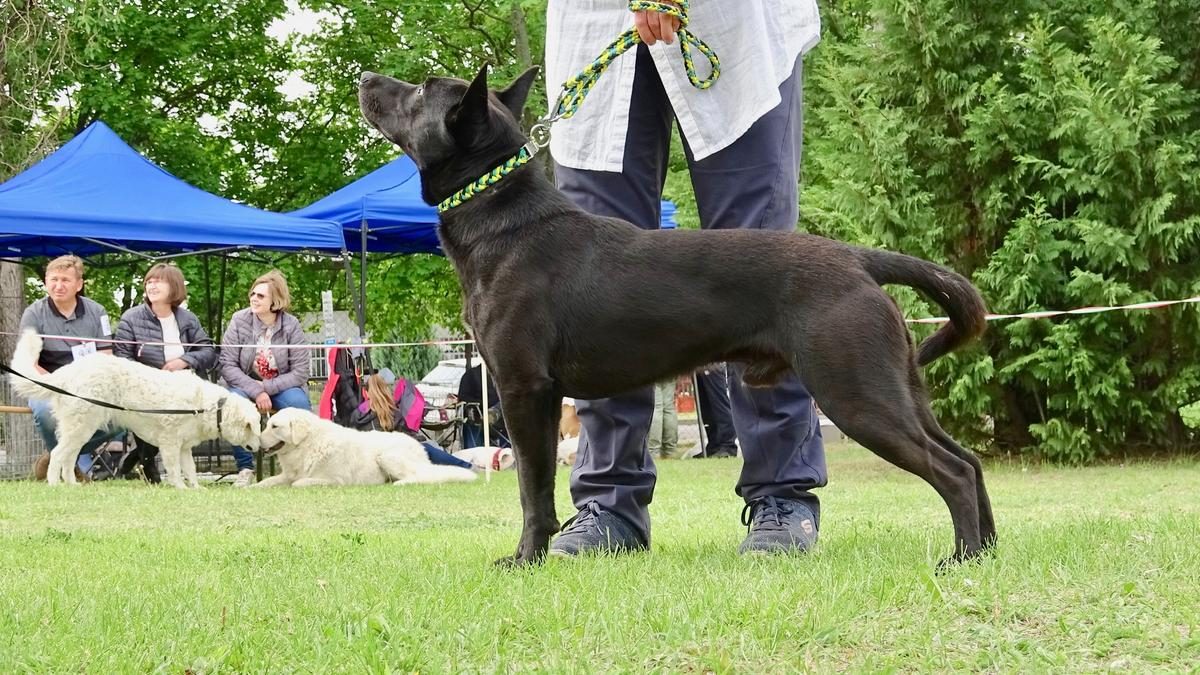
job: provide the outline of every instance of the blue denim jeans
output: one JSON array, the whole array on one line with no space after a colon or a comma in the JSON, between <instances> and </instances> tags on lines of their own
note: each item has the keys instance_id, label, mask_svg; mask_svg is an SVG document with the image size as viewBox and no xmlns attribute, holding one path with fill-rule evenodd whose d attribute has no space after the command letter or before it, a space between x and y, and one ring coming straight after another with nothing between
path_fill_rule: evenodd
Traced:
<instances>
[{"instance_id":1,"label":"blue denim jeans","mask_svg":"<svg viewBox=\"0 0 1200 675\"><path fill-rule=\"evenodd\" d=\"M271 397L272 405L275 410L280 410L286 408L299 408L311 411L311 404L307 392L300 388L294 387L279 392ZM254 454L242 447L236 445L232 450L238 470L254 469ZM231 388L230 393L249 399L249 395L245 392L235 388Z\"/></svg>"},{"instance_id":2,"label":"blue denim jeans","mask_svg":"<svg viewBox=\"0 0 1200 675\"><path fill-rule=\"evenodd\" d=\"M456 466L471 469L473 464L457 458L435 444L427 441L422 443L430 460L434 464Z\"/></svg>"},{"instance_id":3,"label":"blue denim jeans","mask_svg":"<svg viewBox=\"0 0 1200 675\"><path fill-rule=\"evenodd\" d=\"M49 401L40 399L30 399L28 402L31 409L34 423L46 446L47 452L51 451L57 444L57 423L51 412ZM99 446L124 434L125 429L99 429L90 440L84 444L78 457L77 464L78 468L85 473L89 471L93 462L93 454Z\"/></svg>"}]
</instances>

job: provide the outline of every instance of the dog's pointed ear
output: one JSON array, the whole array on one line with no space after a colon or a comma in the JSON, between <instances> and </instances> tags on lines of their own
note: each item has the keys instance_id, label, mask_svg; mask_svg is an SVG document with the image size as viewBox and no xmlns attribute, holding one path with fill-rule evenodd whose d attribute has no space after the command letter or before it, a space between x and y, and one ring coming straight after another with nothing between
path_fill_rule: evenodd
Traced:
<instances>
[{"instance_id":1,"label":"dog's pointed ear","mask_svg":"<svg viewBox=\"0 0 1200 675\"><path fill-rule=\"evenodd\" d=\"M462 99L449 111L447 124L457 134L467 134L470 138L471 132L485 128L490 116L488 101L488 91L487 78L489 65L485 63L470 84Z\"/></svg>"},{"instance_id":2,"label":"dog's pointed ear","mask_svg":"<svg viewBox=\"0 0 1200 675\"><path fill-rule=\"evenodd\" d=\"M540 70L539 66L533 66L520 75L505 89L497 92L498 98L512 113L517 120L521 119L526 100Z\"/></svg>"}]
</instances>

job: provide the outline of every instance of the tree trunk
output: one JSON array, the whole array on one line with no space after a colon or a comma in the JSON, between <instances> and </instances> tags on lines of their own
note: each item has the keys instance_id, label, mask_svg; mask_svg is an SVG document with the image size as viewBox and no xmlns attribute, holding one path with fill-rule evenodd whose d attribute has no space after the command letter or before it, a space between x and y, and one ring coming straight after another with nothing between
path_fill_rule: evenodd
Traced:
<instances>
[{"instance_id":1,"label":"tree trunk","mask_svg":"<svg viewBox=\"0 0 1200 675\"><path fill-rule=\"evenodd\" d=\"M21 316L25 307L24 294L24 269L22 265L6 262L0 262L0 334L0 363L9 364L16 342L16 334Z\"/></svg>"},{"instance_id":2,"label":"tree trunk","mask_svg":"<svg viewBox=\"0 0 1200 675\"><path fill-rule=\"evenodd\" d=\"M529 35L524 13L518 1L514 0L511 6L510 20L515 40L518 59L523 69L527 69L533 65L529 40Z\"/></svg>"}]
</instances>

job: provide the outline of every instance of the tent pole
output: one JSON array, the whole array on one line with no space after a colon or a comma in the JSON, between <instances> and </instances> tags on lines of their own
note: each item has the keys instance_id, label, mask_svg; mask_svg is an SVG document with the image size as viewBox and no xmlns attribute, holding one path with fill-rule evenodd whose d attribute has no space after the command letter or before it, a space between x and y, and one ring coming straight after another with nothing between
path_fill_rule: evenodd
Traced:
<instances>
[{"instance_id":1,"label":"tent pole","mask_svg":"<svg viewBox=\"0 0 1200 675\"><path fill-rule=\"evenodd\" d=\"M365 316L366 294L367 255L368 239L368 223L365 218L362 221L360 231L360 247L359 294L357 310L360 335L365 343Z\"/></svg>"},{"instance_id":2,"label":"tent pole","mask_svg":"<svg viewBox=\"0 0 1200 675\"><path fill-rule=\"evenodd\" d=\"M363 217L360 230L360 250L359 293L357 311L360 339L361 344L367 342L365 326L366 284L367 262L368 230L369 226L367 220ZM367 366L372 367L370 356L364 351Z\"/></svg>"}]
</instances>

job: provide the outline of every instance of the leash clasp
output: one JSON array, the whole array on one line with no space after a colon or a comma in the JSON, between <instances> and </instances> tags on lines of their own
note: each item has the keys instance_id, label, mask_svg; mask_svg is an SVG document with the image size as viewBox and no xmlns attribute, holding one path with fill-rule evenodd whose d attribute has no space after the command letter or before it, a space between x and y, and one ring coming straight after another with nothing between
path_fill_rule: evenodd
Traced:
<instances>
[{"instance_id":1,"label":"leash clasp","mask_svg":"<svg viewBox=\"0 0 1200 675\"><path fill-rule=\"evenodd\" d=\"M529 133L530 139L530 143L539 149L544 148L548 146L551 138L550 124L554 121L547 118L535 123L531 128Z\"/></svg>"}]
</instances>

